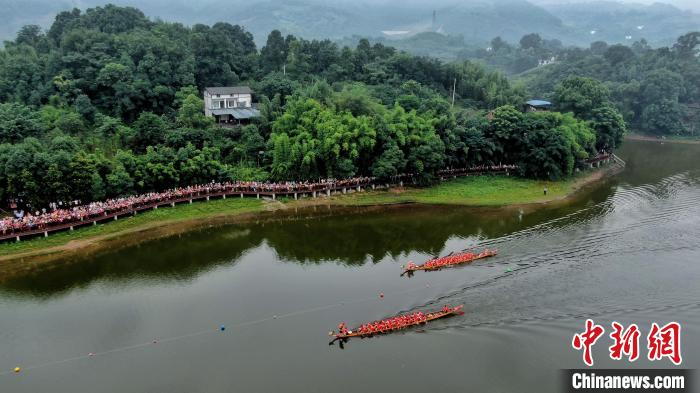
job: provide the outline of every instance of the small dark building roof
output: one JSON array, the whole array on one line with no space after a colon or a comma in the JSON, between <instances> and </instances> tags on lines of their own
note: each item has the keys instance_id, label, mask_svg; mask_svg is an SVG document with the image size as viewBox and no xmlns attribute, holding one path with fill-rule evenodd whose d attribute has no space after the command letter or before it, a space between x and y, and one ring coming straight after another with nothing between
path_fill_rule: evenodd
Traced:
<instances>
[{"instance_id":1,"label":"small dark building roof","mask_svg":"<svg viewBox=\"0 0 700 393\"><path fill-rule=\"evenodd\" d=\"M232 86L230 87L209 87L205 88L205 91L212 95L217 95L217 94L221 95L242 94L251 94L252 92L249 86Z\"/></svg>"},{"instance_id":2,"label":"small dark building roof","mask_svg":"<svg viewBox=\"0 0 700 393\"><path fill-rule=\"evenodd\" d=\"M526 102L527 105L535 107L548 107L552 106L552 103L548 101L540 100L531 100Z\"/></svg>"}]
</instances>

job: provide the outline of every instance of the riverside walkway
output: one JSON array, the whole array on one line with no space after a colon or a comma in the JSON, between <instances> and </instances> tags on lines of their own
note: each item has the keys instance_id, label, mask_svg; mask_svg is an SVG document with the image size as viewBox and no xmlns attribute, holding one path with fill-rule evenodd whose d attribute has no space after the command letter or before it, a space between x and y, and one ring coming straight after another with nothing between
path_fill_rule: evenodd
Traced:
<instances>
[{"instance_id":1,"label":"riverside walkway","mask_svg":"<svg viewBox=\"0 0 700 393\"><path fill-rule=\"evenodd\" d=\"M410 174L394 176L389 182L370 177L323 181L316 183L258 183L254 182L214 183L172 190L156 194L150 199L148 193L142 202L139 198L133 203L127 198L114 200L116 206L99 207L100 212L94 212L87 206L77 206L63 210L67 216L59 219L42 219L42 215L34 216L39 223L32 223L19 228L10 226L0 227L0 241L19 241L25 238L41 236L48 237L50 233L67 230L72 231L77 228L117 220L121 217L132 216L144 211L157 209L161 207L174 207L178 204L189 203L200 200L253 197L258 199L265 198L275 200L281 197L297 199L307 197L316 198L362 191L364 189L388 188L394 186L403 186L404 182L415 183L415 177ZM510 165L498 165L442 170L437 173L440 180L460 177L490 174L508 174L517 167ZM77 209L83 209L89 212L78 217L73 213ZM13 219L4 219L12 224ZM128 203L118 203L125 200Z\"/></svg>"}]
</instances>

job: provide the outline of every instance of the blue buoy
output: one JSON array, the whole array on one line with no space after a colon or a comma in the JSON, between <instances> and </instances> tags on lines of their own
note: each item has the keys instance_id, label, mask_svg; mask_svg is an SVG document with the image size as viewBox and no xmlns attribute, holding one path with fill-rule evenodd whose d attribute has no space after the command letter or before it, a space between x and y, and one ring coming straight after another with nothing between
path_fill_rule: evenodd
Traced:
<instances>
[{"instance_id":1,"label":"blue buoy","mask_svg":"<svg viewBox=\"0 0 700 393\"><path fill-rule=\"evenodd\" d=\"M220 325L220 331L225 331L226 328L225 325L221 324L223 325Z\"/></svg>"}]
</instances>

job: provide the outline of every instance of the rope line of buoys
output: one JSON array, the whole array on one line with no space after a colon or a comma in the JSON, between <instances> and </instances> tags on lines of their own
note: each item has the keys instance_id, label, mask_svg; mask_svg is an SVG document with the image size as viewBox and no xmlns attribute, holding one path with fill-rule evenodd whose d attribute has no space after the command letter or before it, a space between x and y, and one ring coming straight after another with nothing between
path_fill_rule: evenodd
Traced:
<instances>
[{"instance_id":1,"label":"rope line of buoys","mask_svg":"<svg viewBox=\"0 0 700 393\"><path fill-rule=\"evenodd\" d=\"M226 331L227 325L221 323L218 327L206 329L191 333L175 336L163 338L156 338L151 341L127 346L110 349L98 352L90 352L87 354L36 364L31 366L23 367L17 366L8 371L0 371L0 376L4 376L38 369L65 363L118 353L147 347L155 344L172 342L209 333L222 332ZM254 325L270 321L333 308L349 304L378 300L375 296L346 301L334 303L310 308L272 316L255 320L229 325L232 329ZM425 287L421 287L390 293L394 296L424 290L430 286L426 285ZM384 292L380 292L381 295L380 300L384 298Z\"/></svg>"}]
</instances>

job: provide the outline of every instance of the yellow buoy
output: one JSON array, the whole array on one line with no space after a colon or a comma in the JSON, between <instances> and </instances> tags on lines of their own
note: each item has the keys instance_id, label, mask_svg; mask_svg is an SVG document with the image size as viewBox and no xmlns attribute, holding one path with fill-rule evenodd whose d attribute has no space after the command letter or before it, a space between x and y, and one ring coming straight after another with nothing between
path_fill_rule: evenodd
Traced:
<instances>
[{"instance_id":1,"label":"yellow buoy","mask_svg":"<svg viewBox=\"0 0 700 393\"><path fill-rule=\"evenodd\" d=\"M14 370L15 373L19 373L21 370L21 368L19 367L15 367Z\"/></svg>"}]
</instances>

